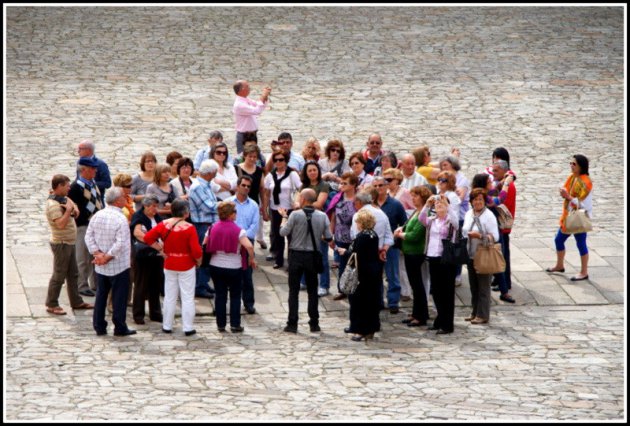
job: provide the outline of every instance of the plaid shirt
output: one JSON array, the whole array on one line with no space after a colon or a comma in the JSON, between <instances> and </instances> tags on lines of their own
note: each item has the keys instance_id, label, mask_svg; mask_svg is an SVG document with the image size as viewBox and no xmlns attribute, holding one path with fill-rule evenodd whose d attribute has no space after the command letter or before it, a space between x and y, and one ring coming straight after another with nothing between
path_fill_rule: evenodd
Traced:
<instances>
[{"instance_id":1,"label":"plaid shirt","mask_svg":"<svg viewBox=\"0 0 630 426\"><path fill-rule=\"evenodd\" d=\"M114 257L109 262L104 265L96 265L95 269L97 273L107 276L114 276L130 268L131 248L131 237L129 225L121 209L111 205L102 210L97 212L90 220L85 237L85 241L88 249L91 254L100 251Z\"/></svg>"},{"instance_id":2,"label":"plaid shirt","mask_svg":"<svg viewBox=\"0 0 630 426\"><path fill-rule=\"evenodd\" d=\"M218 221L218 215L217 208L218 202L214 191L213 190L213 183L199 177L191 187L189 192L190 212L190 218L193 223L214 223Z\"/></svg>"}]
</instances>

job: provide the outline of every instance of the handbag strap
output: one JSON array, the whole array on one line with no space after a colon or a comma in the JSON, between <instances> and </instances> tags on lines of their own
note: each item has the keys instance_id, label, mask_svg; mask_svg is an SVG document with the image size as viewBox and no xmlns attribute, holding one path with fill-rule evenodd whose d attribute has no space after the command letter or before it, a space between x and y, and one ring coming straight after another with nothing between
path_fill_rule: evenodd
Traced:
<instances>
[{"instance_id":1,"label":"handbag strap","mask_svg":"<svg viewBox=\"0 0 630 426\"><path fill-rule=\"evenodd\" d=\"M173 224L173 225L168 231L164 237L163 239L163 243L165 243L166 240L170 233L174 228L177 224L184 220L185 219L181 219L179 220Z\"/></svg>"},{"instance_id":2,"label":"handbag strap","mask_svg":"<svg viewBox=\"0 0 630 426\"><path fill-rule=\"evenodd\" d=\"M314 251L317 252L318 250L317 246L316 246L314 234L311 221L311 214L309 214L305 211L304 211L306 218L308 226L308 228Z\"/></svg>"},{"instance_id":3,"label":"handbag strap","mask_svg":"<svg viewBox=\"0 0 630 426\"><path fill-rule=\"evenodd\" d=\"M479 230L482 235L482 245L487 246L491 245L490 244L487 234L484 228L481 224L480 220L478 216L473 215L473 220L474 224L478 227Z\"/></svg>"}]
</instances>

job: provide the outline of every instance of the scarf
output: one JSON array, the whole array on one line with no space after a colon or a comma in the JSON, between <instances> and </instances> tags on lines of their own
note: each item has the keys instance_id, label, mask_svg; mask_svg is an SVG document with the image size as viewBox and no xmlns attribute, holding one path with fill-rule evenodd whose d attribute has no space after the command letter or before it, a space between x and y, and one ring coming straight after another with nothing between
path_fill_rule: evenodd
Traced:
<instances>
[{"instance_id":1,"label":"scarf","mask_svg":"<svg viewBox=\"0 0 630 426\"><path fill-rule=\"evenodd\" d=\"M571 197L577 198L581 201L587 197L592 189L592 183L588 175L583 174L578 177L570 175L565 182L564 187ZM565 199L563 205L563 210L560 222L561 230L566 232L565 222L569 212L569 201Z\"/></svg>"},{"instance_id":2,"label":"scarf","mask_svg":"<svg viewBox=\"0 0 630 426\"><path fill-rule=\"evenodd\" d=\"M281 191L281 183L284 179L288 178L292 170L287 167L285 173L282 177L278 179L277 174L277 170L274 168L271 173L273 180L274 180L273 199L276 206L280 204L279 196Z\"/></svg>"},{"instance_id":3,"label":"scarf","mask_svg":"<svg viewBox=\"0 0 630 426\"><path fill-rule=\"evenodd\" d=\"M241 228L232 221L228 220L220 220L219 222L214 224L210 233L210 237L208 247L208 251L214 253L218 251L222 251L226 253L237 253L239 242L239 238L238 238Z\"/></svg>"}]
</instances>

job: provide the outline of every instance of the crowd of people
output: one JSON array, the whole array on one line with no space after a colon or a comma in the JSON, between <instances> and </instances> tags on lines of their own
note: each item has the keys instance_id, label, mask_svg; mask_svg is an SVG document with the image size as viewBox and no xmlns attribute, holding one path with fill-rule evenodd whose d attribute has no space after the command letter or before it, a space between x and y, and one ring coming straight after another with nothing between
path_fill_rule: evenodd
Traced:
<instances>
[{"instance_id":1,"label":"crowd of people","mask_svg":"<svg viewBox=\"0 0 630 426\"><path fill-rule=\"evenodd\" d=\"M52 177L52 188L46 207L54 259L54 274L50 281L46 304L49 314L65 315L57 300L65 280L72 309L94 309L93 326L98 336L107 334L106 309L111 309L115 336L135 334L126 324L126 306L131 303L134 323L145 324L145 301L149 301L149 320L161 322L163 333L172 333L177 299L181 300L181 325L186 336L194 335L195 297L213 299L218 332L226 331L228 295L230 330L234 333L242 332L240 309L255 315L254 244L269 252L265 259L275 269L283 269L288 244L288 318L284 331L295 334L298 329L298 300L301 289L306 290L310 332L319 332L318 298L331 296L335 300L349 299L349 325L344 329L355 341L370 340L380 329L379 311L387 308L392 315L400 313L400 302L413 299L413 309L401 322L410 327L425 326L441 335L454 332L455 287L461 285L463 263L467 268L472 300L471 324L488 324L490 317L491 290L500 291L500 300L512 304L509 237L516 213L516 176L510 167L510 157L505 147L493 150L491 166L469 178L461 172L460 149L453 148L450 154L434 162L429 146L421 146L408 153L385 148L380 133L369 134L364 149L350 153L339 138L330 138L323 148L315 137L307 140L301 153L294 150L292 135L284 131L271 143L271 153L264 155L257 141L257 118L268 104L271 88L265 88L259 101L249 100L249 83L240 80L235 85L236 144L226 144L220 131L210 132L208 144L192 155L170 152L162 165L151 151L141 155L136 173L121 172L111 177L108 165L94 155L94 142L86 141L79 143L76 179L58 174ZM571 174L559 192L565 204L556 240L557 262L547 273L564 273L564 243L568 237L564 224L571 209L584 208L592 215L592 184L588 176L588 158L578 154L572 158ZM506 269L493 275L476 273L473 259L479 246L499 242ZM358 271L359 286L352 295L341 293L337 277L336 294L330 294L332 267L341 278L353 253ZM468 259L457 265L445 264L443 254L448 241L456 243L461 236L467 239ZM585 232L575 234L583 265L574 281L588 279L588 252ZM269 247L265 241L263 222L269 222ZM430 325L430 296L437 314ZM82 297L96 297L94 305L83 301Z\"/></svg>"}]
</instances>

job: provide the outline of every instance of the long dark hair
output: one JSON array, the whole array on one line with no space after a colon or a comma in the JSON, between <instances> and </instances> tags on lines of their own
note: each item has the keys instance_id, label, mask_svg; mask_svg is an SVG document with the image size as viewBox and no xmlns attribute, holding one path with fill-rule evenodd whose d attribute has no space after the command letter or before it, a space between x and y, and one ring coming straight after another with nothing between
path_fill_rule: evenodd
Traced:
<instances>
[{"instance_id":1,"label":"long dark hair","mask_svg":"<svg viewBox=\"0 0 630 426\"><path fill-rule=\"evenodd\" d=\"M321 182L321 169L319 165L316 161L307 161L304 166L301 173L302 188L306 188L310 186L311 182L308 176L307 171L308 166L314 165L317 169L318 173L317 179L317 183Z\"/></svg>"},{"instance_id":2,"label":"long dark hair","mask_svg":"<svg viewBox=\"0 0 630 426\"><path fill-rule=\"evenodd\" d=\"M580 169L580 174L584 174L589 175L589 161L587 157L583 155L579 154L577 154L572 157L576 160L576 162Z\"/></svg>"},{"instance_id":3,"label":"long dark hair","mask_svg":"<svg viewBox=\"0 0 630 426\"><path fill-rule=\"evenodd\" d=\"M228 148L226 144L222 142L218 142L217 144L212 147L209 156L210 159L214 159L214 155L217 149L220 148L225 148L226 152L227 152L223 161L223 162L222 166L227 168L229 165L228 158L229 152Z\"/></svg>"},{"instance_id":4,"label":"long dark hair","mask_svg":"<svg viewBox=\"0 0 630 426\"><path fill-rule=\"evenodd\" d=\"M479 173L481 174L477 174L473 177L472 184L472 189L479 188L485 189L487 188L488 180L490 177L490 175L483 173Z\"/></svg>"}]
</instances>

